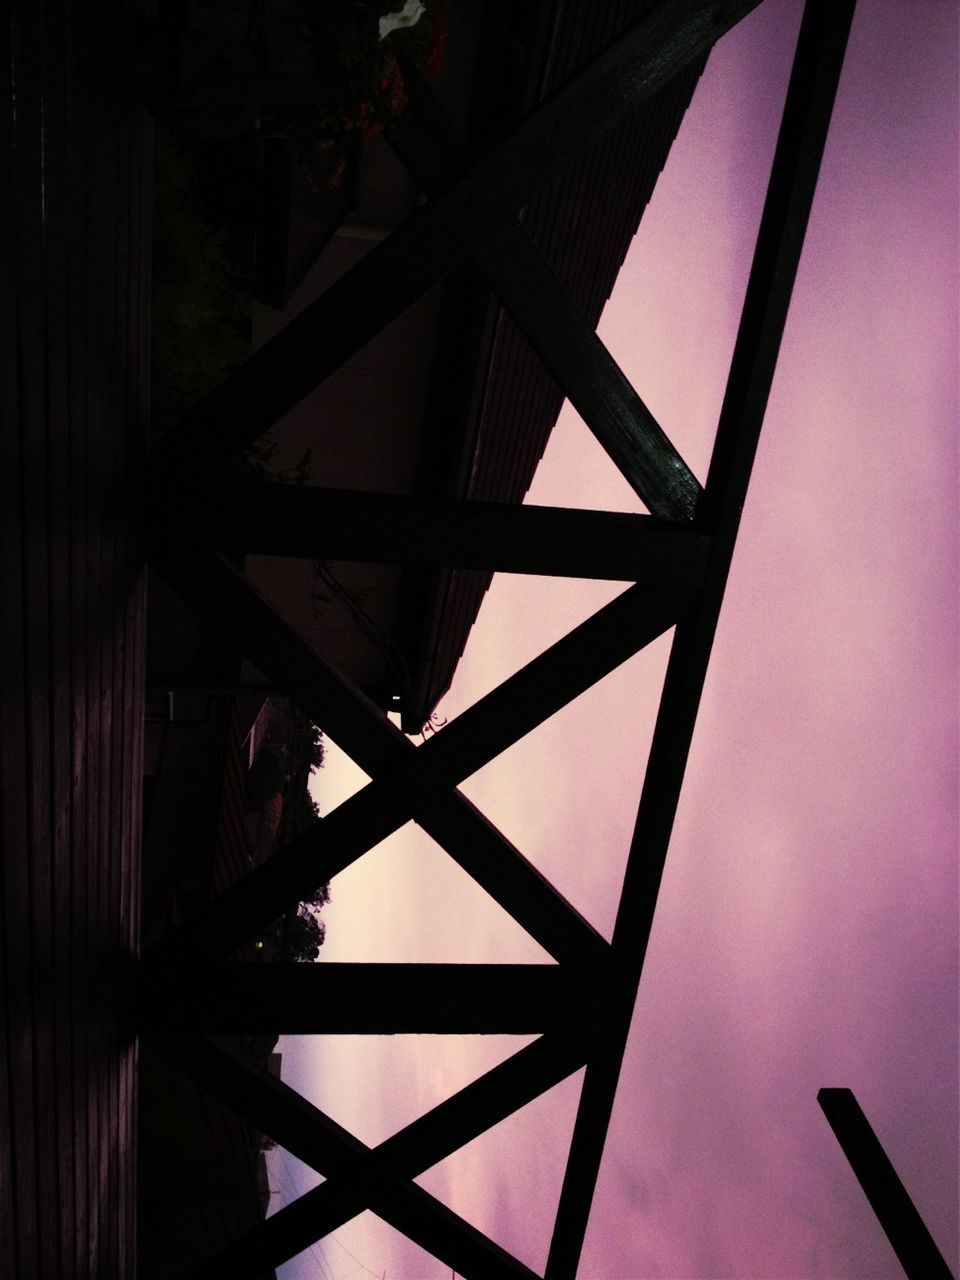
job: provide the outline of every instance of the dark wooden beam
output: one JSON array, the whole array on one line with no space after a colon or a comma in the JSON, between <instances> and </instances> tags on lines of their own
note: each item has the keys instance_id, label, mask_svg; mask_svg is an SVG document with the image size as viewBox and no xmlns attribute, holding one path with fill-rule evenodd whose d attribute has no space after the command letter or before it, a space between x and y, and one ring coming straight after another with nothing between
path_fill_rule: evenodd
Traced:
<instances>
[{"instance_id":1,"label":"dark wooden beam","mask_svg":"<svg viewBox=\"0 0 960 1280\"><path fill-rule=\"evenodd\" d=\"M164 1036L149 1042L163 1057L329 1180L189 1274L191 1279L226 1273L238 1280L253 1280L369 1208L464 1276L529 1277L533 1274L410 1180L577 1070L584 1063L583 1041L575 1037L546 1037L534 1042L371 1150L290 1088L227 1045L204 1037Z\"/></svg>"},{"instance_id":2,"label":"dark wooden beam","mask_svg":"<svg viewBox=\"0 0 960 1280\"><path fill-rule=\"evenodd\" d=\"M692 519L702 488L529 235L514 219L472 253L473 260L596 438L652 513L667 519ZM434 195L478 160L475 152L462 136L404 42L398 41L409 102L389 141L425 194Z\"/></svg>"},{"instance_id":3,"label":"dark wooden beam","mask_svg":"<svg viewBox=\"0 0 960 1280\"><path fill-rule=\"evenodd\" d=\"M549 179L615 126L622 117L704 51L755 6L758 0L660 0L659 4L567 84L530 114L500 146L424 207L307 308L156 444L152 465L154 484L196 495L233 455L259 436L463 259L497 232L503 221L516 214Z\"/></svg>"},{"instance_id":4,"label":"dark wooden beam","mask_svg":"<svg viewBox=\"0 0 960 1280\"><path fill-rule=\"evenodd\" d=\"M847 1088L823 1088L818 1092L817 1099L856 1177L909 1280L955 1280L951 1272L852 1091Z\"/></svg>"},{"instance_id":5,"label":"dark wooden beam","mask_svg":"<svg viewBox=\"0 0 960 1280\"><path fill-rule=\"evenodd\" d=\"M600 1029L608 1011L609 987L601 974L549 965L321 963L309 964L274 962L195 967L173 978L147 966L141 972L135 1016L142 1031L248 1034L271 1033L304 1034L485 1034L492 1033L521 1034Z\"/></svg>"},{"instance_id":6,"label":"dark wooden beam","mask_svg":"<svg viewBox=\"0 0 960 1280\"><path fill-rule=\"evenodd\" d=\"M198 514L197 527L205 539L228 551L437 568L443 567L640 582L698 584L706 558L707 536L684 523L662 521L649 516L489 502L423 499L405 495L269 483L244 482L218 486Z\"/></svg>"},{"instance_id":7,"label":"dark wooden beam","mask_svg":"<svg viewBox=\"0 0 960 1280\"><path fill-rule=\"evenodd\" d=\"M209 1280L217 1275L235 1280L261 1280L276 1268L323 1239L334 1227L325 1225L333 1221L338 1226L364 1211L370 1198L354 1186L346 1187L339 1182L323 1184L305 1193L182 1275L179 1280ZM398 1203L377 1214L465 1280L539 1280L539 1275L437 1199L415 1186L400 1196Z\"/></svg>"},{"instance_id":8,"label":"dark wooden beam","mask_svg":"<svg viewBox=\"0 0 960 1280\"><path fill-rule=\"evenodd\" d=\"M230 643L241 642L252 661L369 774L376 778L392 770L418 750L377 707L299 637L231 564L199 545L177 554L157 550L151 563L191 602L211 628ZM609 944L546 879L462 794L453 792L434 803L429 813L419 815L420 825L458 861L461 866L559 962L603 963ZM230 950L229 940L221 949L199 931L194 936L202 954L214 959ZM174 935L154 950L170 960L185 940ZM267 922L258 917L248 926L251 934Z\"/></svg>"},{"instance_id":9,"label":"dark wooden beam","mask_svg":"<svg viewBox=\"0 0 960 1280\"><path fill-rule=\"evenodd\" d=\"M275 856L254 870L153 950L168 963L173 955L218 958L291 908L411 818L432 832L430 818L439 805L441 815L457 785L669 628L689 603L689 593L673 588L652 589L636 586L623 593L467 710L443 730L371 782ZM536 922L546 895L530 897L531 881L524 902L511 901L512 915ZM490 883L490 868L476 868L451 841L447 851L486 888ZM237 630L237 643L246 648L247 631Z\"/></svg>"},{"instance_id":10,"label":"dark wooden beam","mask_svg":"<svg viewBox=\"0 0 960 1280\"><path fill-rule=\"evenodd\" d=\"M514 224L482 245L472 255L511 316L597 440L652 514L670 520L692 520L702 491L699 482L603 343L522 227Z\"/></svg>"},{"instance_id":11,"label":"dark wooden beam","mask_svg":"<svg viewBox=\"0 0 960 1280\"><path fill-rule=\"evenodd\" d=\"M693 612L676 629L638 811L613 938L616 965L627 980L622 1009L612 1021L608 1042L587 1070L546 1271L546 1280L573 1280L581 1252L683 778L745 496L779 350L852 19L854 0L808 0L800 33L704 498L698 516L714 533L706 577Z\"/></svg>"}]
</instances>

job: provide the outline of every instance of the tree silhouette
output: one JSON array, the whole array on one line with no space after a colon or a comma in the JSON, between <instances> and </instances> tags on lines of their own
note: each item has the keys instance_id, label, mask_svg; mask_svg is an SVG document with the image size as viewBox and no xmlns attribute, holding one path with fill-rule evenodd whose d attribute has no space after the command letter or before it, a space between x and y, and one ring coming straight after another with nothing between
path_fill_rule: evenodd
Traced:
<instances>
[{"instance_id":1,"label":"tree silhouette","mask_svg":"<svg viewBox=\"0 0 960 1280\"><path fill-rule=\"evenodd\" d=\"M300 962L314 962L325 939L325 926L307 906L302 906L296 913L292 913L284 920L282 947L282 952L286 958Z\"/></svg>"}]
</instances>

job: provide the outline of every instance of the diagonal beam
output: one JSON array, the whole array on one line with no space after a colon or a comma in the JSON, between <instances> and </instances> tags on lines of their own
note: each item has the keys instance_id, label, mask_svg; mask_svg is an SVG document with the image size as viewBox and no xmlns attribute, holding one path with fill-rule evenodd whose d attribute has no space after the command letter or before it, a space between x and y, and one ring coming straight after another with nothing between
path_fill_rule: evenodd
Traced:
<instances>
[{"instance_id":1,"label":"diagonal beam","mask_svg":"<svg viewBox=\"0 0 960 1280\"><path fill-rule=\"evenodd\" d=\"M707 536L684 522L668 522L642 515L489 502L419 498L405 495L259 482L219 484L197 516L197 526L206 539L225 550L258 554L396 564L424 568L456 568L641 582L698 584L706 558Z\"/></svg>"},{"instance_id":2,"label":"diagonal beam","mask_svg":"<svg viewBox=\"0 0 960 1280\"><path fill-rule=\"evenodd\" d=\"M208 1280L212 1276L229 1276L231 1280L257 1280L321 1240L326 1235L368 1208L416 1243L465 1280L540 1280L539 1275L448 1207L415 1185L411 1195L398 1197L400 1204L386 1207L379 1203L375 1188L365 1194L354 1185L345 1188L340 1182L322 1184L290 1203L185 1274L180 1280Z\"/></svg>"},{"instance_id":3,"label":"diagonal beam","mask_svg":"<svg viewBox=\"0 0 960 1280\"><path fill-rule=\"evenodd\" d=\"M412 818L432 833L431 816L439 806L441 818L457 785L673 625L688 603L687 592L664 587L651 602L650 590L635 585L611 602L467 710L440 733L406 755L393 769L372 781L274 857L254 870L154 948L154 956L168 962L176 955L212 958L226 953L292 907ZM489 881L488 869L468 866L458 845L445 842L448 852L485 887ZM532 916L536 926L537 912L526 909L523 925ZM246 631L237 631L238 642L246 648Z\"/></svg>"},{"instance_id":4,"label":"diagonal beam","mask_svg":"<svg viewBox=\"0 0 960 1280\"><path fill-rule=\"evenodd\" d=\"M551 1036L534 1042L371 1150L293 1090L226 1045L200 1037L161 1037L149 1043L168 1061L329 1180L189 1274L191 1280L214 1273L253 1278L299 1252L368 1208L466 1277L530 1277L532 1273L410 1181L580 1068L585 1060L584 1042L575 1037Z\"/></svg>"},{"instance_id":5,"label":"diagonal beam","mask_svg":"<svg viewBox=\"0 0 960 1280\"><path fill-rule=\"evenodd\" d=\"M537 964L457 964L240 962L193 968L181 976L159 973L147 965L141 970L135 1015L141 1031L225 1034L521 1034L600 1030L609 1012L609 986L605 972Z\"/></svg>"},{"instance_id":6,"label":"diagonal beam","mask_svg":"<svg viewBox=\"0 0 960 1280\"><path fill-rule=\"evenodd\" d=\"M713 44L757 4L758 0L660 0L656 7L534 112L497 148L384 241L269 342L159 441L153 456L153 480L160 485L198 491L237 452L260 435L496 231L501 221L516 214L551 177L617 124L622 117Z\"/></svg>"},{"instance_id":7,"label":"diagonal beam","mask_svg":"<svg viewBox=\"0 0 960 1280\"><path fill-rule=\"evenodd\" d=\"M909 1280L954 1280L949 1268L852 1091L847 1088L823 1088L818 1092L817 1099L856 1177Z\"/></svg>"},{"instance_id":8,"label":"diagonal beam","mask_svg":"<svg viewBox=\"0 0 960 1280\"><path fill-rule=\"evenodd\" d=\"M692 519L701 491L700 485L529 235L514 219L472 252L474 262L602 447L653 514L674 521ZM428 195L435 195L452 179L476 163L478 157L441 104L418 63L408 54L405 42L398 42L409 103L389 140L418 185Z\"/></svg>"},{"instance_id":9,"label":"diagonal beam","mask_svg":"<svg viewBox=\"0 0 960 1280\"><path fill-rule=\"evenodd\" d=\"M369 774L377 777L389 771L417 750L377 707L300 638L234 566L200 546L178 555L156 551L151 563L192 603L207 624L234 645L241 636L244 649L252 661ZM557 961L603 963L609 945L520 852L458 791L435 803L429 814L419 816L420 825ZM216 948L205 953L212 957L219 953Z\"/></svg>"},{"instance_id":10,"label":"diagonal beam","mask_svg":"<svg viewBox=\"0 0 960 1280\"><path fill-rule=\"evenodd\" d=\"M702 507L703 519L715 531L706 578L693 613L677 626L643 787L612 941L617 965L630 978L619 1016L614 1021L606 1047L590 1064L584 1084L546 1270L547 1280L573 1280L581 1252L683 778L738 527L779 350L852 19L854 0L808 0L801 28Z\"/></svg>"},{"instance_id":11,"label":"diagonal beam","mask_svg":"<svg viewBox=\"0 0 960 1280\"><path fill-rule=\"evenodd\" d=\"M652 514L668 520L692 520L702 491L699 482L606 348L523 228L516 223L491 238L474 253L474 258L519 328L604 450Z\"/></svg>"}]
</instances>

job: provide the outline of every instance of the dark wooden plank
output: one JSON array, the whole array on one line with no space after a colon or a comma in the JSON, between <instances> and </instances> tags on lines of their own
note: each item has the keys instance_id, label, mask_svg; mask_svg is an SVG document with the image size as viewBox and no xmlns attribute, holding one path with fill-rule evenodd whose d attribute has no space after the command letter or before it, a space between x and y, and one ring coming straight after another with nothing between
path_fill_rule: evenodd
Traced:
<instances>
[{"instance_id":1,"label":"dark wooden plank","mask_svg":"<svg viewBox=\"0 0 960 1280\"><path fill-rule=\"evenodd\" d=\"M99 134L102 112L102 85L97 74L90 32L80 30L75 48L77 78L82 84L82 112L78 124L85 141L85 167L86 219L81 254L80 296L83 313L80 336L82 359L76 370L83 392L84 436L82 462L85 484L83 560L76 569L84 577L83 631L76 639L84 648L85 735L82 770L85 827L80 846L84 898L76 903L79 938L76 999L80 1040L86 1064L83 1101L85 1132L77 1137L85 1156L84 1187L86 1198L80 1272L95 1273L103 1262L100 1246L101 1152L105 1145L104 1064L101 1048L102 1002L102 955L97 934L103 908L103 870L101 860L105 817L102 800L108 793L108 778L104 765L104 718L109 715L103 656L104 576L103 569L102 522L109 477L104 474L103 437L108 401L103 379L104 365L109 356L103 333L104 210L107 181L106 162Z\"/></svg>"},{"instance_id":2,"label":"dark wooden plank","mask_svg":"<svg viewBox=\"0 0 960 1280\"><path fill-rule=\"evenodd\" d=\"M479 1078L371 1151L290 1088L219 1042L168 1036L151 1042L172 1063L241 1112L256 1126L330 1180L291 1207L276 1228L267 1224L222 1253L213 1267L208 1260L191 1275L191 1280L214 1273L255 1276L254 1265L276 1266L368 1207L463 1275L514 1276L531 1274L455 1217L410 1180L584 1065L585 1048L580 1038L551 1036L539 1039Z\"/></svg>"},{"instance_id":3,"label":"dark wooden plank","mask_svg":"<svg viewBox=\"0 0 960 1280\"><path fill-rule=\"evenodd\" d=\"M116 442L115 479L118 536L116 576L118 606L116 700L123 714L117 719L114 746L116 805L119 822L116 830L114 908L116 924L116 956L118 965L131 955L127 913L129 890L132 823L140 808L135 798L141 790L131 771L139 694L130 684L135 658L131 629L136 575L130 544L139 522L130 490L130 455L134 454L142 421L133 414L133 372L129 336L136 323L134 302L130 288L138 247L132 224L131 189L134 180L132 146L136 126L129 95L127 68L136 60L129 31L119 45L123 108L118 114L117 253L119 261L117 307L118 326L117 351L120 392L115 427ZM115 1156L119 1189L117 1205L115 1254L120 1272L133 1273L135 1251L131 1202L136 1198L126 1188L136 1185L137 1170L132 1157L136 1110L132 1106L130 1060L136 1055L124 1042L120 1017L115 1014L113 1031L116 1041L116 1080L114 1092L116 1119ZM116 1010L120 1011L120 983L116 983Z\"/></svg>"},{"instance_id":4,"label":"dark wooden plank","mask_svg":"<svg viewBox=\"0 0 960 1280\"><path fill-rule=\"evenodd\" d=\"M3 838L0 992L4 1006L0 1072L0 1198L4 1204L0 1273L25 1276L124 1275L125 1265L119 1231L133 1199L119 1144L122 1061L116 1038L117 860L123 840L125 744L120 673L125 667L123 559L116 474L130 436L118 340L126 341L126 318L118 305L131 247L116 209L124 175L116 138L124 112L117 96L116 34L123 24L74 24L75 8L46 1L15 4L0 27L3 44L0 134L5 179L3 286L3 464L0 468L0 593L6 622L0 642L0 820Z\"/></svg>"},{"instance_id":5,"label":"dark wooden plank","mask_svg":"<svg viewBox=\"0 0 960 1280\"><path fill-rule=\"evenodd\" d=\"M125 497L123 524L127 530L125 553L125 652L123 701L126 725L123 787L125 823L121 856L120 956L133 958L139 951L140 922L139 917L145 682L145 565L142 534L142 497L148 403L147 341L149 332L151 224L148 205L152 197L152 126L138 101L131 74L127 76L128 109L124 159L127 175L126 330L126 346L121 352L128 374L124 437L127 445L122 460L122 487ZM136 1239L138 1078L138 1049L135 1041L121 1043L119 1138L123 1195L118 1210L118 1273L123 1276L134 1276L137 1268ZM133 69L137 64L134 27L130 26L125 66ZM132 1034L132 1027L119 1026L120 1034Z\"/></svg>"},{"instance_id":6,"label":"dark wooden plank","mask_svg":"<svg viewBox=\"0 0 960 1280\"><path fill-rule=\"evenodd\" d=\"M14 1106L22 1129L28 1128L24 1112L32 1111L32 1150L26 1161L34 1176L32 1201L24 1197L17 1203L21 1231L32 1234L35 1256L21 1255L20 1264L33 1265L40 1276L54 1275L59 1260L58 1235L45 1229L45 1216L58 1213L57 1141L52 1010L52 877L50 803L50 591L46 492L48 480L48 430L45 369L45 313L43 283L43 14L15 13L12 28L16 102L14 167L11 175L17 226L13 252L18 256L16 348L19 386L19 484L21 493L19 550L23 569L18 591L11 600L13 625L22 628L23 649L20 669L4 667L5 679L23 681L23 758L12 763L12 782L25 790L26 825L21 846L8 849L7 867L22 859L27 891L25 920L14 928L27 931L21 961L29 970L30 1004L22 1009L30 1024L17 1027L17 1036L30 1046L30 1075L21 1074ZM23 1145L18 1139L16 1156L18 1163Z\"/></svg>"},{"instance_id":7,"label":"dark wooden plank","mask_svg":"<svg viewBox=\"0 0 960 1280\"><path fill-rule=\"evenodd\" d=\"M125 969L140 947L137 916L142 818L144 687L143 662L144 650L143 605L145 586L142 491L146 441L147 406L141 352L149 321L149 289L145 293L144 268L149 269L149 242L144 242L143 205L152 158L146 135L146 115L138 98L134 75L137 64L136 27L132 14L117 26L115 115L119 124L117 144L117 212L120 228L115 249L118 275L116 365L119 373L114 426L116 445L115 474L117 546L116 591L119 659L115 682L115 705L121 710L113 748L120 756L113 782L118 791L116 865L113 905L116 932L111 1034L117 1071L115 1156L119 1193L116 1208L116 1265L120 1274L133 1275L136 1268L136 1187L137 1057L132 1028L121 1021L121 995L124 991ZM149 8L140 0L129 8L133 11Z\"/></svg>"},{"instance_id":8,"label":"dark wooden plank","mask_svg":"<svg viewBox=\"0 0 960 1280\"><path fill-rule=\"evenodd\" d=\"M0 818L0 946L0 1048L0 1202L6 1209L0 1216L0 1274L16 1275L18 1246L16 1226L17 1176L14 1142L16 1115L15 1075L18 1057L12 1034L8 1034L8 1017L17 1000L10 989L11 981L20 984L11 967L7 913L10 896L7 862L15 857L21 826L22 797L17 801L15 762L22 739L22 693L17 681L0 683ZM0 256L0 420L7 424L0 455L0 588L4 602L12 599L19 552L19 495L13 491L19 468L19 386L10 353L16 352L16 255L10 251ZM0 172L12 173L14 146L12 111L12 57L10 24L0 23ZM12 670L20 648L19 626L0 627L0 671ZM13 201L0 200L0 242L10 246L16 243Z\"/></svg>"},{"instance_id":9,"label":"dark wooden plank","mask_svg":"<svg viewBox=\"0 0 960 1280\"><path fill-rule=\"evenodd\" d=\"M88 679L87 610L88 548L92 536L87 516L90 461L87 446L88 403L86 346L89 332L88 284L90 228L96 221L89 181L90 140L84 122L88 113L89 77L82 73L83 62L78 56L79 32L72 28L69 149L70 210L67 291L67 340L69 406L65 447L70 471L68 506L70 553L67 584L71 635L70 663L71 713L69 798L70 802L71 918L69 949L74 995L65 1015L71 1026L73 1046L73 1126L69 1165L73 1183L76 1227L75 1262L77 1276L89 1274L90 1207L94 1196L89 1170L90 1088L91 1073L85 998L87 967L87 905L92 874L87 855L92 799L88 785L88 747L93 711Z\"/></svg>"},{"instance_id":10,"label":"dark wooden plank","mask_svg":"<svg viewBox=\"0 0 960 1280\"><path fill-rule=\"evenodd\" d=\"M269 427L377 334L381 329L494 233L503 219L516 214L539 188L684 66L708 48L757 4L757 0L663 0L599 57L523 121L508 139L390 236L260 350L159 443L154 460L155 482L185 492L200 489L231 456Z\"/></svg>"},{"instance_id":11,"label":"dark wooden plank","mask_svg":"<svg viewBox=\"0 0 960 1280\"><path fill-rule=\"evenodd\" d=\"M817 1099L854 1173L909 1280L955 1280L950 1270L852 1091L847 1088L823 1088L818 1092Z\"/></svg>"},{"instance_id":12,"label":"dark wooden plank","mask_svg":"<svg viewBox=\"0 0 960 1280\"><path fill-rule=\"evenodd\" d=\"M90 243L98 220L90 170L94 147L87 121L89 115L90 75L85 73L81 32L74 28L72 54L74 63L70 102L72 124L70 134L71 227L68 286L69 428L67 445L71 477L68 511L71 537L69 571L72 709L70 798L71 808L72 920L70 948L75 996L67 1012L73 1029L74 1123L71 1159L75 1192L77 1275L89 1275L89 1244L95 1189L91 1176L90 1133L96 1123L91 1114L92 1069L85 993L88 981L88 941L86 923L94 871L88 853L96 792L89 782L92 757L91 743L96 702L91 690L88 600L90 546L95 536L88 515L93 463L88 446L88 426L92 415L87 380L90 321Z\"/></svg>"},{"instance_id":13,"label":"dark wooden plank","mask_svg":"<svg viewBox=\"0 0 960 1280\"><path fill-rule=\"evenodd\" d=\"M651 927L687 758L756 447L774 371L845 50L854 0L807 0L800 34L703 503L703 517L715 531L705 583L693 613L677 626L643 787L613 938L614 951L625 982L624 1004L602 1052L587 1071L546 1270L547 1280L572 1280L576 1273Z\"/></svg>"},{"instance_id":14,"label":"dark wooden plank","mask_svg":"<svg viewBox=\"0 0 960 1280\"><path fill-rule=\"evenodd\" d=\"M228 551L397 564L408 566L484 569L507 572L642 582L698 584L706 557L707 537L686 523L668 522L641 515L511 504L437 499L425 504L422 499L405 495L267 483L219 486L198 517L198 528L209 541Z\"/></svg>"},{"instance_id":15,"label":"dark wooden plank","mask_svg":"<svg viewBox=\"0 0 960 1280\"><path fill-rule=\"evenodd\" d=\"M114 185L113 204L116 228L112 253L117 274L111 309L114 321L111 344L115 353L114 404L111 416L113 512L113 652L111 762L112 814L109 855L110 864L108 929L106 933L111 961L109 973L107 1036L111 1130L110 1187L115 1207L109 1230L109 1249L119 1272L132 1270L132 1205L136 1171L132 1161L134 1112L130 1110L129 1090L131 1047L125 1043L120 1023L121 965L130 955L124 909L128 872L130 822L140 808L136 801L140 788L131 785L130 759L139 730L137 711L140 696L129 687L129 669L133 661L130 619L136 570L132 553L138 534L137 507L130 503L127 488L130 452L136 452L137 436L143 424L131 414L131 373L128 335L132 323L129 284L137 252L130 226L131 138L134 128L128 71L134 60L129 20L116 24L112 54L116 64L114 97Z\"/></svg>"},{"instance_id":16,"label":"dark wooden plank","mask_svg":"<svg viewBox=\"0 0 960 1280\"><path fill-rule=\"evenodd\" d=\"M371 1199L371 1209L459 1276L487 1280L539 1280L536 1273L434 1197L410 1183L388 1204L378 1204L377 1193L363 1197L354 1187L344 1188L337 1184L324 1184L288 1205L220 1251L183 1275L180 1280L203 1280L212 1275L229 1275L232 1280L259 1280L268 1272L317 1242L332 1229L325 1224L347 1222L368 1206L361 1201Z\"/></svg>"},{"instance_id":17,"label":"dark wooden plank","mask_svg":"<svg viewBox=\"0 0 960 1280\"><path fill-rule=\"evenodd\" d=\"M436 799L428 811L417 816L418 825L453 857L467 874L484 889L556 960L562 963L604 964L609 950L608 942L498 828L458 790Z\"/></svg>"},{"instance_id":18,"label":"dark wooden plank","mask_svg":"<svg viewBox=\"0 0 960 1280\"><path fill-rule=\"evenodd\" d=\"M110 27L109 34L101 33L102 46L113 68L109 77L102 77L101 118L97 135L104 162L104 206L101 218L103 275L101 280L102 340L109 360L103 371L102 463L104 486L100 516L103 588L101 624L103 683L101 734L103 792L98 798L101 814L99 858L101 893L95 940L98 954L97 1045L100 1061L100 1113L101 1117L97 1251L99 1267L116 1267L119 1259L119 1226L127 1191L121 1184L121 1148L119 1102L121 1059L118 1031L118 977L120 954L120 898L119 889L123 820L122 766L126 740L126 709L122 701L124 633L124 561L127 532L123 520L122 462L131 425L127 419L127 375L121 310L127 267L123 210L125 181L122 136L126 124L124 38L129 15L124 13Z\"/></svg>"},{"instance_id":19,"label":"dark wooden plank","mask_svg":"<svg viewBox=\"0 0 960 1280\"><path fill-rule=\"evenodd\" d=\"M700 484L595 331L591 327L523 228L517 224L497 234L475 251L474 258L512 318L561 387L593 435L652 514L670 520L692 520L702 490Z\"/></svg>"},{"instance_id":20,"label":"dark wooden plank","mask_svg":"<svg viewBox=\"0 0 960 1280\"><path fill-rule=\"evenodd\" d=\"M700 485L526 231L514 220L473 251L473 260L593 434L652 513L667 519L692 519L701 491ZM476 163L477 157L439 101L425 74L403 45L400 56L409 103L390 140L402 161L426 194L435 195L452 179Z\"/></svg>"},{"instance_id":21,"label":"dark wooden plank","mask_svg":"<svg viewBox=\"0 0 960 1280\"><path fill-rule=\"evenodd\" d=\"M84 997L90 1070L88 1124L89 1178L88 1266L93 1273L112 1265L109 1238L116 1211L107 1220L104 1209L116 1191L110 1180L113 1128L108 1030L111 966L116 957L110 954L107 932L111 898L112 793L111 764L113 723L114 539L110 518L113 507L114 318L112 314L117 272L112 252L116 232L114 204L114 127L108 91L109 79L101 73L95 42L83 34L84 69L91 78L86 125L93 137L88 161L91 196L88 255L87 444L90 465L87 514L92 536L88 544L87 640L89 693L88 710L88 784L94 788L88 808L88 867L87 969ZM110 48L110 31L101 31L95 37Z\"/></svg>"},{"instance_id":22,"label":"dark wooden plank","mask_svg":"<svg viewBox=\"0 0 960 1280\"><path fill-rule=\"evenodd\" d=\"M429 815L461 782L669 628L683 612L687 595L682 589L631 587L467 710L450 725L371 782L274 857L256 869L154 948L165 964L180 952L179 964L189 957L215 958L224 955L294 905L412 818L429 830ZM556 901L531 879L522 887L493 879L494 867L475 868L464 860L462 848L453 843L447 851L532 932L531 922L543 933L542 911L554 909ZM248 629L236 628L238 642L252 657L260 651L247 648ZM197 570L196 555L185 566L187 573ZM205 597L212 599L213 575L211 571Z\"/></svg>"},{"instance_id":23,"label":"dark wooden plank","mask_svg":"<svg viewBox=\"0 0 960 1280\"><path fill-rule=\"evenodd\" d=\"M12 607L11 625L0 627L0 664L11 676L3 680L1 708L3 732L0 738L0 815L3 858L2 994L5 1009L6 1055L2 1072L7 1091L6 1128L2 1134L8 1226L7 1249L14 1255L13 1274L18 1274L22 1260L35 1258L37 1249L37 1149L34 1109L33 1062L34 1053L32 956L30 946L30 909L27 744L27 709L22 677L24 653L19 485L4 483L4 499L0 504L0 591ZM19 473L20 425L18 407L5 436L3 474L13 480ZM5 377L5 406L18 399L19 381L14 368L12 381Z\"/></svg>"},{"instance_id":24,"label":"dark wooden plank","mask_svg":"<svg viewBox=\"0 0 960 1280\"><path fill-rule=\"evenodd\" d=\"M374 778L392 770L418 750L391 724L388 718L293 632L241 574L221 558L199 550L162 564L169 579L196 608L211 628L236 644L238 636L251 659ZM607 942L458 791L434 803L430 812L418 815L418 821L556 960L600 963L607 950ZM206 955L214 955L201 934L194 935ZM163 949L173 950L176 940Z\"/></svg>"},{"instance_id":25,"label":"dark wooden plank","mask_svg":"<svg viewBox=\"0 0 960 1280\"><path fill-rule=\"evenodd\" d=\"M414 964L334 963L305 964L273 962L194 967L178 978L156 973L148 966L142 969L137 994L136 1019L142 1031L229 1034L279 1033L292 1034L522 1034L595 1029L602 1026L609 1012L610 987L603 973L536 964Z\"/></svg>"},{"instance_id":26,"label":"dark wooden plank","mask_svg":"<svg viewBox=\"0 0 960 1280\"><path fill-rule=\"evenodd\" d=\"M73 694L70 653L72 634L69 584L70 560L70 460L69 317L68 300L70 225L75 213L72 200L68 86L70 81L71 23L63 5L47 0L44 6L43 94L44 98L44 272L47 427L50 654L50 795L53 912L51 941L53 965L50 1015L52 1023L55 1093L51 1101L57 1136L57 1275L65 1280L77 1274L77 1229L74 1157L74 1037L70 1011L73 995L73 921L70 760Z\"/></svg>"},{"instance_id":27,"label":"dark wooden plank","mask_svg":"<svg viewBox=\"0 0 960 1280\"><path fill-rule=\"evenodd\" d=\"M0 257L0 359L3 363L0 396L5 427L0 440L0 595L8 612L5 625L0 626L0 752L0 846L3 892L0 898L0 992L4 1013L0 1035L4 1056L0 1063L0 1100L3 1106L0 1128L0 1168L4 1210L0 1215L0 1243L4 1272L19 1274L22 1260L35 1256L37 1223L34 1209L36 1177L32 1084L31 973L29 941L28 821L24 763L27 755L25 694L22 677L24 659L21 494L20 485L23 411L18 335L18 302L23 283L16 178L17 131L13 99L20 39L10 20L0 23L2 103L0 107L0 163L9 183L8 197L0 201L0 225L7 250Z\"/></svg>"}]
</instances>

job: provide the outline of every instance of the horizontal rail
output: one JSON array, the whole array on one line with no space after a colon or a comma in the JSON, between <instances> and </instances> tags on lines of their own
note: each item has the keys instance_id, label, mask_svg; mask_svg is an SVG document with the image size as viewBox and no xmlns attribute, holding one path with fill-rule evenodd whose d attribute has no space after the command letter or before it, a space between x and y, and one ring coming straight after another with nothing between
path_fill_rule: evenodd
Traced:
<instances>
[{"instance_id":1,"label":"horizontal rail","mask_svg":"<svg viewBox=\"0 0 960 1280\"><path fill-rule=\"evenodd\" d=\"M599 973L537 964L428 964L240 962L216 966L197 966L173 977L147 967L142 970L134 1015L141 1030L214 1033L371 1034L425 1033L436 1034L516 1034L600 1030L609 1009L609 985Z\"/></svg>"},{"instance_id":2,"label":"horizontal rail","mask_svg":"<svg viewBox=\"0 0 960 1280\"><path fill-rule=\"evenodd\" d=\"M396 564L424 568L454 568L638 582L696 584L701 579L709 538L684 522L668 522L644 515L490 502L430 499L394 494L271 483L248 482L219 485L198 513L196 526L203 537L224 550L269 555ZM164 518L159 512L157 532Z\"/></svg>"}]
</instances>

